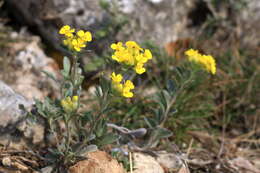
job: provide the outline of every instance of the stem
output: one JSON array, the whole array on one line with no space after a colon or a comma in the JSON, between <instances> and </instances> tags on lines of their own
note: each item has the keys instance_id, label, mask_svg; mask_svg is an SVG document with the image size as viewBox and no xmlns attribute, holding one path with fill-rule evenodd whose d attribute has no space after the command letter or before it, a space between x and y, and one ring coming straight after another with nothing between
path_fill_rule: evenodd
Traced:
<instances>
[{"instance_id":1,"label":"stem","mask_svg":"<svg viewBox=\"0 0 260 173\"><path fill-rule=\"evenodd\" d=\"M69 150L70 142L71 135L70 137L71 133L70 135L69 122L71 121L67 120L65 121L66 133L67 133L66 136L66 140L65 147L66 145L65 155L67 155Z\"/></svg>"},{"instance_id":2,"label":"stem","mask_svg":"<svg viewBox=\"0 0 260 173\"><path fill-rule=\"evenodd\" d=\"M76 82L77 70L77 66L78 56L75 54L72 59L73 59L72 70L71 78L73 86L73 95L75 95L77 90L77 88L75 88Z\"/></svg>"},{"instance_id":3,"label":"stem","mask_svg":"<svg viewBox=\"0 0 260 173\"><path fill-rule=\"evenodd\" d=\"M176 98L176 96L174 96L171 100L164 113L163 117L164 117L161 123L160 122L160 127L164 127L163 126L166 121L168 117L169 111L170 111L172 106L175 102Z\"/></svg>"}]
</instances>

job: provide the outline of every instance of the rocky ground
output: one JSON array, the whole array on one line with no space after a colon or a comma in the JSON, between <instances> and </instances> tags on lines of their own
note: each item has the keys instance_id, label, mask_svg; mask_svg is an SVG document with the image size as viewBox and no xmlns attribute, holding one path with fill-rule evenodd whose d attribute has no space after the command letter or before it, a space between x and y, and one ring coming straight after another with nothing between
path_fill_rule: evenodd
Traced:
<instances>
[{"instance_id":1,"label":"rocky ground","mask_svg":"<svg viewBox=\"0 0 260 173\"><path fill-rule=\"evenodd\" d=\"M58 78L60 77L59 70L62 55L68 53L59 45L60 39L57 33L60 26L68 24L78 28L87 29L94 33L96 39L90 47L93 51L91 55L87 53L82 56L86 64L92 56L102 54L111 42L130 39L142 42L149 40L157 44L170 55L178 56L188 43L193 42L202 50L209 46L212 53L219 52L231 44L236 45L259 52L260 39L260 2L256 0L248 1L247 8L242 8L244 4L228 0L230 7L225 2L215 6L208 0L146 0L142 1L132 0L103 0L99 1L91 0L48 0L44 1L24 0L18 2L14 0L0 1L0 131L0 172L37 172L50 173L52 168L44 163L42 148L46 148L50 142L46 135L44 123L35 123L25 118L25 112L20 108L21 103L27 110L33 108L34 98L42 100L47 96L54 98L58 97L58 86L41 71L47 71L52 73ZM169 152L164 150L155 152L155 156L136 151L128 152L130 163L134 168L134 173L161 173L174 172L178 173L199 172L221 172L260 173L260 161L259 140L260 128L238 136L234 138L224 138L220 136L213 136L207 133L189 132L198 143L198 147L192 147L194 140L190 141L188 149L184 150L173 149ZM86 172L109 172L120 173L126 172L122 165L108 154L102 151L87 154L88 160L80 161L69 169L73 173ZM211 33L213 29L214 33L210 40L203 42L198 42L196 38L200 37L205 31ZM243 146L245 142L257 144L252 148ZM255 135L259 137L252 141L248 138ZM210 15L215 21L207 21ZM225 153L225 157L221 158L221 153ZM85 95L92 93L86 90Z\"/></svg>"}]
</instances>

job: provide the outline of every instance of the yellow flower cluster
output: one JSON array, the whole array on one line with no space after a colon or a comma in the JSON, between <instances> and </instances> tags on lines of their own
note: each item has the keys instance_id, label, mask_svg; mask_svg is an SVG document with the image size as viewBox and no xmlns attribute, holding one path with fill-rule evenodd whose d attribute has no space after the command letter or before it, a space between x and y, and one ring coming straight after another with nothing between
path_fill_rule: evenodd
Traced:
<instances>
[{"instance_id":1,"label":"yellow flower cluster","mask_svg":"<svg viewBox=\"0 0 260 173\"><path fill-rule=\"evenodd\" d=\"M129 98L133 97L133 92L131 92L132 88L133 90L135 86L134 85L130 80L125 81L125 83L121 83L123 79L123 76L120 74L115 74L115 73L114 71L111 75L112 83L114 88L123 96L127 98Z\"/></svg>"},{"instance_id":2,"label":"yellow flower cluster","mask_svg":"<svg viewBox=\"0 0 260 173\"><path fill-rule=\"evenodd\" d=\"M78 52L81 51L82 48L86 47L86 43L92 41L92 37L91 33L87 31L85 32L82 30L80 30L75 33L75 29L72 29L69 25L65 25L60 29L59 34L64 35L66 39L64 40L63 41L64 45L66 45L69 49L74 50Z\"/></svg>"},{"instance_id":3,"label":"yellow flower cluster","mask_svg":"<svg viewBox=\"0 0 260 173\"><path fill-rule=\"evenodd\" d=\"M144 68L144 64L149 60L152 59L152 54L149 49L144 49L139 46L136 42L132 41L127 41L124 46L122 42L114 43L111 46L112 49L116 51L114 53L111 58L120 63L122 63L131 66L133 66L137 74L141 74L145 72L147 70Z\"/></svg>"},{"instance_id":4,"label":"yellow flower cluster","mask_svg":"<svg viewBox=\"0 0 260 173\"><path fill-rule=\"evenodd\" d=\"M201 65L204 69L210 73L212 73L214 75L216 72L216 66L215 59L210 55L204 55L200 54L197 50L192 49L188 49L190 50L185 51L185 53L188 57L189 61L195 62L197 64Z\"/></svg>"},{"instance_id":5,"label":"yellow flower cluster","mask_svg":"<svg viewBox=\"0 0 260 173\"><path fill-rule=\"evenodd\" d=\"M67 98L61 100L61 104L63 108L65 111L65 112L69 113L75 111L78 107L78 96L73 96L72 98L68 96L69 97L65 97Z\"/></svg>"}]
</instances>

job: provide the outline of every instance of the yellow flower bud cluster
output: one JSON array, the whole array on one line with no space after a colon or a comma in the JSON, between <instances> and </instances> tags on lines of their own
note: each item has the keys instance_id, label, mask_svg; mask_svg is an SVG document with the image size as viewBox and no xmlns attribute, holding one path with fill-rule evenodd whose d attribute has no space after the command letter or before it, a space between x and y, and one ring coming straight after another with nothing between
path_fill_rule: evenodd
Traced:
<instances>
[{"instance_id":1,"label":"yellow flower bud cluster","mask_svg":"<svg viewBox=\"0 0 260 173\"><path fill-rule=\"evenodd\" d=\"M212 73L214 75L216 72L216 66L215 59L210 55L204 55L200 54L197 50L192 49L188 49L190 50L185 51L185 53L188 57L189 61L194 62L197 64L201 65L204 69L210 73Z\"/></svg>"},{"instance_id":2,"label":"yellow flower bud cluster","mask_svg":"<svg viewBox=\"0 0 260 173\"><path fill-rule=\"evenodd\" d=\"M132 88L133 90L135 86L134 85L130 80L128 80L123 83L121 83L123 79L123 76L120 74L115 74L115 73L114 71L111 75L112 83L114 88L124 97L129 98L133 97L133 92L131 92Z\"/></svg>"},{"instance_id":3,"label":"yellow flower bud cluster","mask_svg":"<svg viewBox=\"0 0 260 173\"><path fill-rule=\"evenodd\" d=\"M86 43L92 41L92 36L90 32L88 31L86 31L80 30L75 33L75 29L72 29L69 25L65 25L60 29L59 34L63 35L65 36L65 40L63 40L64 45L66 45L69 49L74 50L78 52L82 50L81 49L86 47Z\"/></svg>"},{"instance_id":4,"label":"yellow flower bud cluster","mask_svg":"<svg viewBox=\"0 0 260 173\"><path fill-rule=\"evenodd\" d=\"M115 50L114 54L112 55L112 59L120 63L127 64L125 65L133 66L134 69L137 74L141 74L145 72L147 70L144 68L144 64L149 60L152 59L152 54L149 49L144 49L139 46L136 42L132 41L127 41L124 46L122 42L114 43L111 46L112 49Z\"/></svg>"},{"instance_id":5,"label":"yellow flower bud cluster","mask_svg":"<svg viewBox=\"0 0 260 173\"><path fill-rule=\"evenodd\" d=\"M61 105L65 111L65 112L69 113L74 111L77 110L78 106L78 96L73 96L72 98L68 96L69 97L65 97L67 98L61 100Z\"/></svg>"}]
</instances>

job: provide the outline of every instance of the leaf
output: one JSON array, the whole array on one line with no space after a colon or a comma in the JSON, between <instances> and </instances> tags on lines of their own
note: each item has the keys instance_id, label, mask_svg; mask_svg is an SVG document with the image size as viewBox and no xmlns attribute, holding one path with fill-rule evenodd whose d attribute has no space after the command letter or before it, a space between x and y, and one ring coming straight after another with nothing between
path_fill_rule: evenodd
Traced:
<instances>
[{"instance_id":1,"label":"leaf","mask_svg":"<svg viewBox=\"0 0 260 173\"><path fill-rule=\"evenodd\" d=\"M93 134L92 134L88 136L87 141L89 142L95 139L97 137Z\"/></svg>"},{"instance_id":2,"label":"leaf","mask_svg":"<svg viewBox=\"0 0 260 173\"><path fill-rule=\"evenodd\" d=\"M99 144L97 145L102 146L113 143L113 142L117 141L118 137L118 136L112 133L109 133L107 134L103 137L102 135L102 140L97 143Z\"/></svg>"},{"instance_id":3,"label":"leaf","mask_svg":"<svg viewBox=\"0 0 260 173\"><path fill-rule=\"evenodd\" d=\"M85 124L89 122L89 123L93 123L93 116L91 111L87 111L89 112L84 112L82 116L80 118L83 126L87 125Z\"/></svg>"},{"instance_id":4,"label":"leaf","mask_svg":"<svg viewBox=\"0 0 260 173\"><path fill-rule=\"evenodd\" d=\"M104 93L109 91L111 85L109 81L102 77L101 76L100 81L101 88Z\"/></svg>"},{"instance_id":5,"label":"leaf","mask_svg":"<svg viewBox=\"0 0 260 173\"><path fill-rule=\"evenodd\" d=\"M164 128L158 127L156 129L152 129L154 130L152 131L148 141L146 145L146 146L150 147L154 147L158 144L159 140L163 138L167 138L171 136L172 136L172 132L169 130Z\"/></svg>"},{"instance_id":6,"label":"leaf","mask_svg":"<svg viewBox=\"0 0 260 173\"><path fill-rule=\"evenodd\" d=\"M155 126L159 124L153 119L144 117L144 119L149 128L151 128L151 129L155 127Z\"/></svg>"},{"instance_id":7,"label":"leaf","mask_svg":"<svg viewBox=\"0 0 260 173\"><path fill-rule=\"evenodd\" d=\"M71 65L69 58L65 56L63 60L63 71L67 74L69 74Z\"/></svg>"},{"instance_id":8,"label":"leaf","mask_svg":"<svg viewBox=\"0 0 260 173\"><path fill-rule=\"evenodd\" d=\"M175 83L174 80L169 79L167 82L166 87L168 92L172 94L170 95L174 94L175 90L176 91Z\"/></svg>"},{"instance_id":9,"label":"leaf","mask_svg":"<svg viewBox=\"0 0 260 173\"><path fill-rule=\"evenodd\" d=\"M57 82L57 80L52 73L48 72L44 70L41 71L46 75L46 76L50 78L56 82Z\"/></svg>"},{"instance_id":10,"label":"leaf","mask_svg":"<svg viewBox=\"0 0 260 173\"><path fill-rule=\"evenodd\" d=\"M97 125L95 131L97 137L99 137L103 136L103 134L106 130L106 125L105 120L101 119L101 120L97 122Z\"/></svg>"},{"instance_id":11,"label":"leaf","mask_svg":"<svg viewBox=\"0 0 260 173\"><path fill-rule=\"evenodd\" d=\"M97 86L95 88L95 95L99 98L101 98L103 94L102 91L101 87Z\"/></svg>"},{"instance_id":12,"label":"leaf","mask_svg":"<svg viewBox=\"0 0 260 173\"><path fill-rule=\"evenodd\" d=\"M85 153L93 152L98 150L98 147L95 145L86 145L88 146L83 146L80 151L77 152L77 154L81 156L85 156L87 154Z\"/></svg>"},{"instance_id":13,"label":"leaf","mask_svg":"<svg viewBox=\"0 0 260 173\"><path fill-rule=\"evenodd\" d=\"M163 98L164 98L167 105L168 107L171 99L170 93L169 95L168 91L164 90L162 92Z\"/></svg>"},{"instance_id":14,"label":"leaf","mask_svg":"<svg viewBox=\"0 0 260 173\"><path fill-rule=\"evenodd\" d=\"M143 128L138 128L140 129L136 129L132 130L126 134L136 137L134 138L141 138L145 136L147 132L147 129Z\"/></svg>"},{"instance_id":15,"label":"leaf","mask_svg":"<svg viewBox=\"0 0 260 173\"><path fill-rule=\"evenodd\" d=\"M157 131L157 136L159 139L163 138L167 138L173 135L173 133L169 130L165 128L158 128Z\"/></svg>"},{"instance_id":16,"label":"leaf","mask_svg":"<svg viewBox=\"0 0 260 173\"><path fill-rule=\"evenodd\" d=\"M64 97L72 96L73 94L73 84L70 82L66 82L64 85L65 90Z\"/></svg>"},{"instance_id":17,"label":"leaf","mask_svg":"<svg viewBox=\"0 0 260 173\"><path fill-rule=\"evenodd\" d=\"M157 109L155 113L156 113L155 116L156 121L156 125L162 124L160 123L162 122L164 118L164 114L165 110L163 109L164 110L160 109Z\"/></svg>"}]
</instances>

